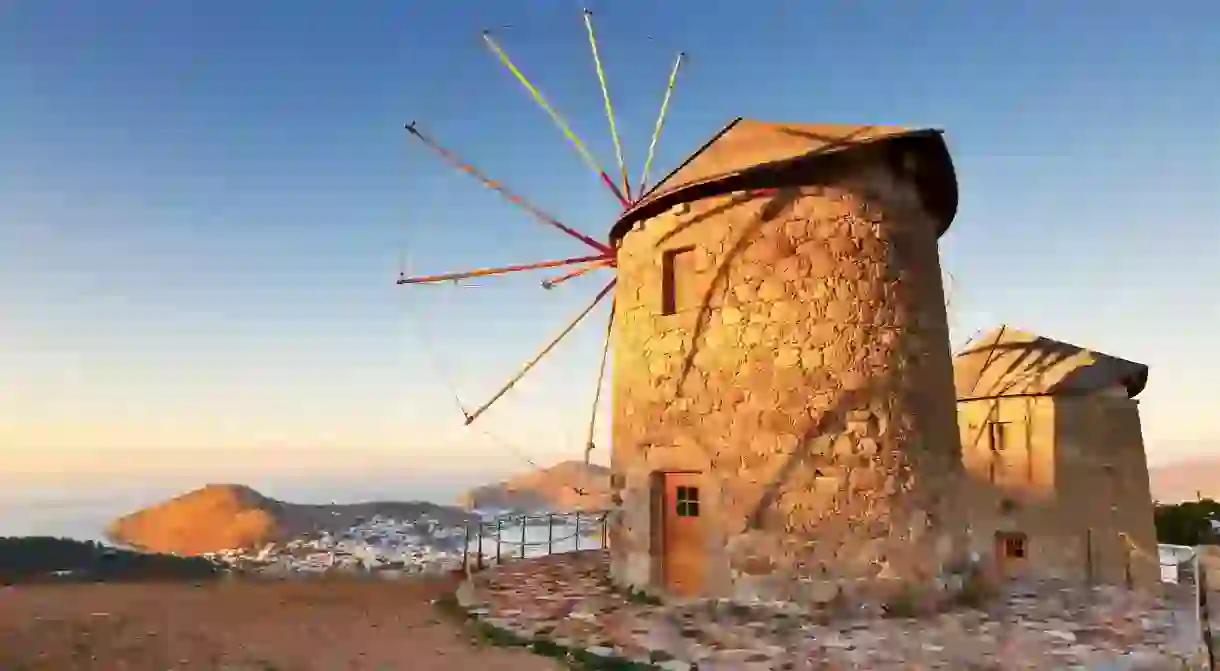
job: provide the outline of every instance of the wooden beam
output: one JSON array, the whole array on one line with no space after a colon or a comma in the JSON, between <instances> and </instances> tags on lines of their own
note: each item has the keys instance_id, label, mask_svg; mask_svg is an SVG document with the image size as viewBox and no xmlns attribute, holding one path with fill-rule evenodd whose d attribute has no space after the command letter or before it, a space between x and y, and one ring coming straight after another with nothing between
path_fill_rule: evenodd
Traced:
<instances>
[{"instance_id":1,"label":"wooden beam","mask_svg":"<svg viewBox=\"0 0 1220 671\"><path fill-rule=\"evenodd\" d=\"M599 292L591 303L536 355L528 361L524 365L505 385L484 404L467 415L466 420L467 425L471 424L514 386L534 367L593 310L596 305L609 294L615 285L616 281L612 280Z\"/></svg>"},{"instance_id":2,"label":"wooden beam","mask_svg":"<svg viewBox=\"0 0 1220 671\"><path fill-rule=\"evenodd\" d=\"M611 258L603 255L597 255L539 262L529 264L477 269L472 270L434 275L407 277L400 276L396 283L400 285L413 284L435 283L449 281L455 281L468 278L489 276L557 267L606 260Z\"/></svg>"},{"instance_id":3,"label":"wooden beam","mask_svg":"<svg viewBox=\"0 0 1220 671\"><path fill-rule=\"evenodd\" d=\"M613 250L607 244L599 242L588 236L562 223L533 205L497 181L493 180L478 168L460 158L452 152L421 132L414 121L406 125L406 130L450 164L460 170L469 174L489 188L495 191L507 200L533 216L541 222L556 228L604 254L612 254Z\"/></svg>"},{"instance_id":4,"label":"wooden beam","mask_svg":"<svg viewBox=\"0 0 1220 671\"><path fill-rule=\"evenodd\" d=\"M541 286L545 289L549 290L562 283L601 268L609 267L613 267L613 262L609 260L605 261L593 262L583 267L568 272L562 275L548 279L542 281Z\"/></svg>"}]
</instances>

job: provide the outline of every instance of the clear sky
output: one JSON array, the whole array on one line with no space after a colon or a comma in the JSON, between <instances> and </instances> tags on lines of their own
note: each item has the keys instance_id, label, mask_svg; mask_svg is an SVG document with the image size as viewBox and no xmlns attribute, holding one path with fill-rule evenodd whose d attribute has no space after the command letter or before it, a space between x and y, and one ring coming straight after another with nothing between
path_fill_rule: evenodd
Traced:
<instances>
[{"instance_id":1,"label":"clear sky","mask_svg":"<svg viewBox=\"0 0 1220 671\"><path fill-rule=\"evenodd\" d=\"M464 428L447 389L450 378L467 406L483 400L594 294L600 282L589 276L546 293L535 275L459 288L394 286L404 257L421 273L583 254L580 244L537 224L412 142L402 128L408 119L577 227L603 236L617 208L548 119L478 39L487 27L609 167L613 157L577 0L322 3L79 1L0 5L0 446L9 478L177 471L213 480L238 461L274 471L284 459L301 471L436 470L511 468L523 465L500 442ZM1220 363L1207 346L1220 326L1220 6L1215 0L1093 3L1010 2L660 2L591 0L633 178L637 180L669 67L678 49L688 52L653 174L663 174L734 115L802 122L890 123L944 127L960 173L961 209L941 248L956 285L953 321L958 340L1001 321L1152 365L1143 416L1151 459L1164 460L1220 444ZM598 313L480 425L540 461L580 456L605 314Z\"/></svg>"}]
</instances>

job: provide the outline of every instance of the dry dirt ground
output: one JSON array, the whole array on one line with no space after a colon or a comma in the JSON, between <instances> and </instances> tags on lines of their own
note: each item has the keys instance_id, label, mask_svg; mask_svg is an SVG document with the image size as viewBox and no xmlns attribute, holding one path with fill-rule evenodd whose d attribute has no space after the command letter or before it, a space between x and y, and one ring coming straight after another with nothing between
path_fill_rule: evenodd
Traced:
<instances>
[{"instance_id":1,"label":"dry dirt ground","mask_svg":"<svg viewBox=\"0 0 1220 671\"><path fill-rule=\"evenodd\" d=\"M460 671L547 671L561 668L552 660L519 650L485 646L429 602L454 587L452 581L370 581L336 579L286 582L229 582L200 586L185 584L101 584L0 587L0 669L7 671L69 671L89 669L99 671L165 671L169 669L229 669L245 671L435 670Z\"/></svg>"}]
</instances>

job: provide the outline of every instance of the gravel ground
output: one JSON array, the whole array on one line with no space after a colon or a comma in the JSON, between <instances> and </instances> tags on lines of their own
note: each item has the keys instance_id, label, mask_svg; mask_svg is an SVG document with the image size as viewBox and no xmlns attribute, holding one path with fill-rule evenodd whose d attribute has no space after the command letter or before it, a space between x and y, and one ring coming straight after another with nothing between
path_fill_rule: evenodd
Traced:
<instances>
[{"instance_id":1,"label":"gravel ground","mask_svg":"<svg viewBox=\"0 0 1220 671\"><path fill-rule=\"evenodd\" d=\"M230 582L201 586L182 584L118 584L52 585L0 588L0 669L7 671L71 671L89 669L99 671L190 669L227 669L249 671L429 670L542 671L559 668L549 659L514 650L483 646L431 605L431 601L455 586L446 580L378 582L350 578L286 582Z\"/></svg>"}]
</instances>

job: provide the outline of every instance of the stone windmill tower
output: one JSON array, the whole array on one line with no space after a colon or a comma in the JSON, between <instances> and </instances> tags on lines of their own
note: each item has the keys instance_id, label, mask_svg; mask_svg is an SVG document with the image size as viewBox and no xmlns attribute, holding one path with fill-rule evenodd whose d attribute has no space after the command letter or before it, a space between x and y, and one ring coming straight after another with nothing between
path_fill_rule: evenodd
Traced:
<instances>
[{"instance_id":1,"label":"stone windmill tower","mask_svg":"<svg viewBox=\"0 0 1220 671\"><path fill-rule=\"evenodd\" d=\"M597 240L555 220L408 124L414 137L539 220L582 243L589 253L565 259L400 279L399 284L419 284L575 265L574 269L542 283L547 288L596 270L615 273L590 304L487 402L462 414L469 425L508 391L608 295L614 302L601 371L613 354L612 477L620 508L610 525L612 572L621 585L672 594L796 598L933 580L963 546L966 518L956 500L961 467L947 323L937 241L956 213L957 189L952 162L939 131L870 126L782 124L736 119L658 184L648 189L647 177L682 57L673 66L640 183L633 190L624 165L589 13L585 17L622 178L610 178L540 93L487 34L487 44L543 108L624 209L605 240ZM597 399L585 451L591 450Z\"/></svg>"},{"instance_id":2,"label":"stone windmill tower","mask_svg":"<svg viewBox=\"0 0 1220 671\"><path fill-rule=\"evenodd\" d=\"M619 584L686 595L792 598L934 580L961 549L967 522L955 499L960 468L949 341L937 241L954 217L958 192L950 156L939 132L875 126L778 124L736 119L624 214L612 229L618 273L614 343L612 469L623 507L611 535L613 574Z\"/></svg>"}]
</instances>

